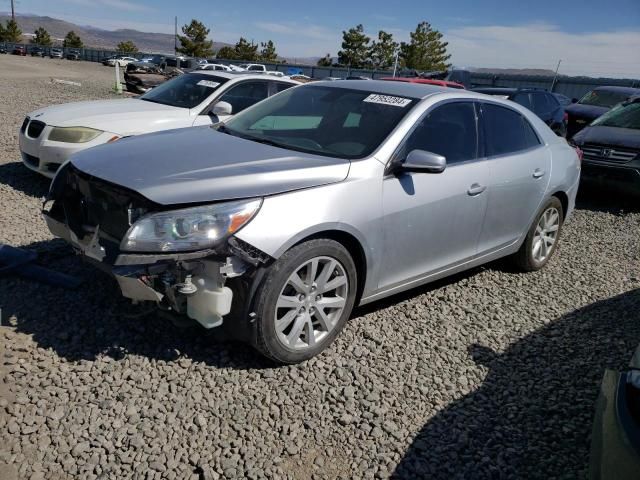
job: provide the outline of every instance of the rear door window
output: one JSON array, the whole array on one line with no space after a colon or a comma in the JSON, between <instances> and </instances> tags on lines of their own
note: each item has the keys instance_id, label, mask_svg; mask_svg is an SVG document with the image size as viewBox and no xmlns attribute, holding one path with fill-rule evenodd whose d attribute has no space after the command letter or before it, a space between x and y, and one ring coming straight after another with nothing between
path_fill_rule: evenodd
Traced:
<instances>
[{"instance_id":1,"label":"rear door window","mask_svg":"<svg viewBox=\"0 0 640 480\"><path fill-rule=\"evenodd\" d=\"M518 93L513 97L513 101L532 111L534 110L531 100L530 94L528 93Z\"/></svg>"},{"instance_id":2,"label":"rear door window","mask_svg":"<svg viewBox=\"0 0 640 480\"><path fill-rule=\"evenodd\" d=\"M532 93L534 109L533 110L536 114L541 115L546 115L552 110L552 106L550 102L547 94L541 92L539 93Z\"/></svg>"},{"instance_id":3,"label":"rear door window","mask_svg":"<svg viewBox=\"0 0 640 480\"><path fill-rule=\"evenodd\" d=\"M533 128L525 118L519 113L509 108L492 104L484 103L482 106L482 124L485 136L485 148L487 156L495 156L513 153L529 149L541 144Z\"/></svg>"}]
</instances>

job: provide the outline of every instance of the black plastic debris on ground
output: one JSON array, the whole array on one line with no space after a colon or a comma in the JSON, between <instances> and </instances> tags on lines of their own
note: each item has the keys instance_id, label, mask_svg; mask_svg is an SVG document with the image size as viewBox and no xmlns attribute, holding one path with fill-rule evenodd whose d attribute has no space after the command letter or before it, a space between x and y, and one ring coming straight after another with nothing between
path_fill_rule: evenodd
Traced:
<instances>
[{"instance_id":1,"label":"black plastic debris on ground","mask_svg":"<svg viewBox=\"0 0 640 480\"><path fill-rule=\"evenodd\" d=\"M33 251L21 249L7 245L0 244L0 277L13 276L18 276L22 278L37 281L48 285L70 289L76 289L81 283L81 279L52 270L36 264L37 253Z\"/></svg>"}]
</instances>

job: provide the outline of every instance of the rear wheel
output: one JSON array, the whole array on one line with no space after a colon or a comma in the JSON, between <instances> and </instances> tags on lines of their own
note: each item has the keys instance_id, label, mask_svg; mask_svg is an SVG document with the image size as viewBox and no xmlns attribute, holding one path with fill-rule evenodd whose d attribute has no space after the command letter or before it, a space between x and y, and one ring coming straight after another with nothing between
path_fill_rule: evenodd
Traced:
<instances>
[{"instance_id":1,"label":"rear wheel","mask_svg":"<svg viewBox=\"0 0 640 480\"><path fill-rule=\"evenodd\" d=\"M538 270L545 266L552 256L556 249L560 237L564 216L562 205L558 198L552 197L541 210L529 230L526 238L520 249L514 256L514 261L517 266L525 271L533 271Z\"/></svg>"},{"instance_id":2,"label":"rear wheel","mask_svg":"<svg viewBox=\"0 0 640 480\"><path fill-rule=\"evenodd\" d=\"M281 363L296 363L309 359L324 350L336 337L350 316L355 301L357 277L355 265L347 250L340 243L327 239L316 239L298 245L287 252L272 265L259 291L256 304L257 322L257 347L265 355Z\"/></svg>"}]
</instances>

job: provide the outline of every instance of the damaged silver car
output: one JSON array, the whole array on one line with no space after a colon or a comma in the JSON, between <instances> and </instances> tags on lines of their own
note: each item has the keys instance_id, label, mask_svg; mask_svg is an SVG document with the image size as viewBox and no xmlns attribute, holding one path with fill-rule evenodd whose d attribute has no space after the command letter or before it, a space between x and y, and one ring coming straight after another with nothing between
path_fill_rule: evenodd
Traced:
<instances>
[{"instance_id":1,"label":"damaged silver car","mask_svg":"<svg viewBox=\"0 0 640 480\"><path fill-rule=\"evenodd\" d=\"M524 270L537 270L547 263L557 247L563 223L573 210L581 165L577 153L531 112L513 103L471 92L416 84L338 81L319 82L289 89L253 106L224 123L144 135L80 152L64 165L55 178L43 211L51 232L71 243L83 256L113 274L124 296L138 302L151 302L178 318L195 320L207 329L223 325L277 362L295 363L316 355L335 339L356 305L361 305L508 255Z\"/></svg>"}]
</instances>

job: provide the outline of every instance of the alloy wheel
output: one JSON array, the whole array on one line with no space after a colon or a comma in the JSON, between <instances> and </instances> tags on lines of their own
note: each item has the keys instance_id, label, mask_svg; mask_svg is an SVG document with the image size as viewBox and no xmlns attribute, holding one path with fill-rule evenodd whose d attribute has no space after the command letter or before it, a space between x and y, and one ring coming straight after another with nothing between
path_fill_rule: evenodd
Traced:
<instances>
[{"instance_id":1,"label":"alloy wheel","mask_svg":"<svg viewBox=\"0 0 640 480\"><path fill-rule=\"evenodd\" d=\"M543 262L549 257L553 250L557 237L560 225L560 213L555 207L551 207L543 212L536 226L532 244L532 253L533 259L537 262Z\"/></svg>"},{"instance_id":2,"label":"alloy wheel","mask_svg":"<svg viewBox=\"0 0 640 480\"><path fill-rule=\"evenodd\" d=\"M278 340L287 348L298 350L314 347L319 343L334 329L344 310L349 292L349 282L345 269L342 264L333 258L325 256L319 256L308 260L294 270L287 280L277 300L275 311L275 328Z\"/></svg>"}]
</instances>

